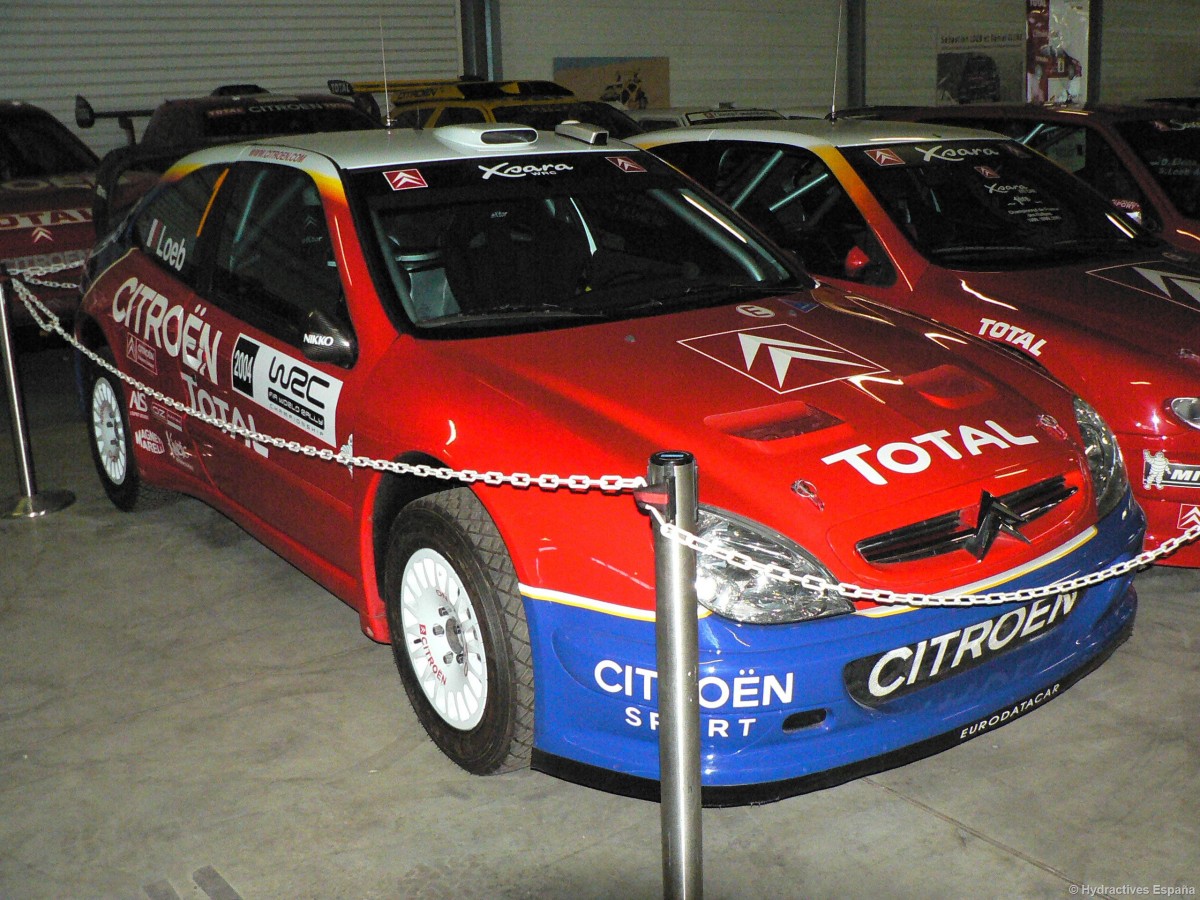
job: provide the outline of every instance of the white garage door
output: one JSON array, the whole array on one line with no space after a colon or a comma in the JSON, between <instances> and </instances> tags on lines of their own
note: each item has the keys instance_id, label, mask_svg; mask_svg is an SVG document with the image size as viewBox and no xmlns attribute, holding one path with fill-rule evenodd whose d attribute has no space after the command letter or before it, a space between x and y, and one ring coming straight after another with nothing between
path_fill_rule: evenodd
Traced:
<instances>
[{"instance_id":1,"label":"white garage door","mask_svg":"<svg viewBox=\"0 0 1200 900\"><path fill-rule=\"evenodd\" d=\"M386 4L328 0L299 3L294 0L204 0L200 2L129 0L11 0L0 4L0 98L22 99L45 107L74 129L73 96L84 94L97 110L153 107L164 99L206 94L220 84L256 83L274 92L325 91L328 78L381 79L385 56L388 78L456 77L462 70L459 0L403 0ZM100 154L124 141L114 121L105 121L80 135Z\"/></svg>"}]
</instances>

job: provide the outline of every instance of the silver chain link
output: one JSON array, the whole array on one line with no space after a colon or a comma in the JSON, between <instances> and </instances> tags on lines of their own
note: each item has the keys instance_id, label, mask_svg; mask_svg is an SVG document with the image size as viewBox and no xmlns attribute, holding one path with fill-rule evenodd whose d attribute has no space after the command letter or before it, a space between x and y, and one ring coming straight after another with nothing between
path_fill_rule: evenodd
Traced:
<instances>
[{"instance_id":1,"label":"silver chain link","mask_svg":"<svg viewBox=\"0 0 1200 900\"><path fill-rule=\"evenodd\" d=\"M208 415L133 378L78 342L62 325L58 319L29 289L22 281L15 278L11 282L39 328L58 335L98 366L111 373L134 389L175 410L236 437L299 454L349 466L384 472L459 481L467 484L480 483L491 486L510 485L516 488L536 488L546 491L565 489L575 492L599 491L605 493L626 492L646 487L646 478L609 475L595 477L579 474L564 476L553 474L507 473L411 464L352 455L349 443L336 451L269 435ZM22 275L43 275L56 270L41 268L23 270Z\"/></svg>"},{"instance_id":2,"label":"silver chain link","mask_svg":"<svg viewBox=\"0 0 1200 900\"><path fill-rule=\"evenodd\" d=\"M838 595L847 599L918 607L994 605L1027 601L1075 591L1140 570L1200 537L1200 525L1194 526L1177 536L1166 540L1153 551L1145 551L1130 559L1113 565L1103 570L1052 584L1012 591L975 594L938 593L934 594L896 592L885 589L871 589L844 582L830 582L812 574L798 574L776 564L757 563L745 554L724 548L705 538L684 530L666 521L659 510L649 507L650 514L657 520L660 532L666 537L692 549L699 554L709 555L740 569L756 573L776 581L799 584L809 591Z\"/></svg>"},{"instance_id":3,"label":"silver chain link","mask_svg":"<svg viewBox=\"0 0 1200 900\"><path fill-rule=\"evenodd\" d=\"M131 386L165 405L234 436L287 451L355 467L425 477L498 486L506 484L516 488L536 487L549 492L563 488L578 492L597 490L607 493L634 491L648 486L645 477L599 476L508 473L416 465L352 455L348 444L338 451L282 439L211 417L132 378L77 341L20 280L14 277L12 283L39 328L54 332L89 359ZM851 583L831 582L810 574L798 574L779 565L758 563L743 553L720 547L714 542L669 524L658 509L646 506L664 536L698 552L721 560L734 567L785 583L795 583L811 591L838 595L847 599L919 607L956 607L1023 602L1080 590L1142 569L1200 537L1200 525L1193 526L1179 535L1166 540L1156 548L1097 572L1047 585L1010 591L975 594L924 594L865 588ZM75 287L35 279L74 266L31 268L19 272L31 283L51 287Z\"/></svg>"}]
</instances>

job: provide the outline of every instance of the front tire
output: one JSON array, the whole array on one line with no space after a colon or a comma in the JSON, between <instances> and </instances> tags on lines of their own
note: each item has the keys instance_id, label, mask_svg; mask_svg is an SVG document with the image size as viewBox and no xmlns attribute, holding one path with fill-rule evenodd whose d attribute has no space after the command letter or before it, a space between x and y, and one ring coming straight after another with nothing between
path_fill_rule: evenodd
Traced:
<instances>
[{"instance_id":1,"label":"front tire","mask_svg":"<svg viewBox=\"0 0 1200 900\"><path fill-rule=\"evenodd\" d=\"M132 511L161 505L173 497L172 492L145 484L140 475L134 453L133 438L120 381L114 375L91 360L85 362L87 415L91 433L90 449L97 472L105 492L114 505L125 511ZM111 362L111 354L105 354L105 358Z\"/></svg>"},{"instance_id":2,"label":"front tire","mask_svg":"<svg viewBox=\"0 0 1200 900\"><path fill-rule=\"evenodd\" d=\"M532 750L534 687L528 628L512 562L491 517L469 488L460 487L414 500L399 513L391 529L385 564L384 593L395 661L410 702L430 738L452 761L473 774L491 774L528 767Z\"/></svg>"}]
</instances>

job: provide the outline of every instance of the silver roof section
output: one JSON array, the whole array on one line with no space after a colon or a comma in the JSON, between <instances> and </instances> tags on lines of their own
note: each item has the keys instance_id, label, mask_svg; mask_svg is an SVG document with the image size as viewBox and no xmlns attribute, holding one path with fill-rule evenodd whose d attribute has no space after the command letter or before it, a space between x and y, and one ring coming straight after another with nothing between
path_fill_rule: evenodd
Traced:
<instances>
[{"instance_id":1,"label":"silver roof section","mask_svg":"<svg viewBox=\"0 0 1200 900\"><path fill-rule=\"evenodd\" d=\"M630 142L645 148L681 140L691 141L723 138L789 144L812 148L824 146L844 147L944 140L981 139L1005 139L996 133L961 127L849 118L840 118L835 121L824 119L793 119L717 124L656 131L629 138Z\"/></svg>"}]
</instances>

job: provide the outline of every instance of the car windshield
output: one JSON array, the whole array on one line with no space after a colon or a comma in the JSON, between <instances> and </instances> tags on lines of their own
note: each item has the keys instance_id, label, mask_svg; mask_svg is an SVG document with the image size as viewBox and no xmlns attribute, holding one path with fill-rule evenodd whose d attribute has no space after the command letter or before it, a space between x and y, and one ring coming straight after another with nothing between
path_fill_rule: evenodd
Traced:
<instances>
[{"instance_id":1,"label":"car windshield","mask_svg":"<svg viewBox=\"0 0 1200 900\"><path fill-rule=\"evenodd\" d=\"M1116 123L1115 128L1131 146L1181 215L1190 218L1200 218L1200 117L1183 115L1173 117L1149 120L1129 120Z\"/></svg>"},{"instance_id":2,"label":"car windshield","mask_svg":"<svg viewBox=\"0 0 1200 900\"><path fill-rule=\"evenodd\" d=\"M748 297L810 286L798 268L765 248L743 222L733 220L662 163L634 150L591 153L463 160L360 173L351 178L352 204L373 233L364 243L381 273L380 295L398 304L407 320L425 331L536 330L600 319L618 319L738 301Z\"/></svg>"},{"instance_id":3,"label":"car windshield","mask_svg":"<svg viewBox=\"0 0 1200 900\"><path fill-rule=\"evenodd\" d=\"M608 104L597 101L576 101L578 102L510 104L496 107L493 112L497 121L524 124L540 130L553 130L556 125L564 121L573 120L596 125L607 130L612 137L622 139L641 133L643 129L629 116Z\"/></svg>"},{"instance_id":4,"label":"car windshield","mask_svg":"<svg viewBox=\"0 0 1200 900\"><path fill-rule=\"evenodd\" d=\"M204 130L207 137L235 138L320 132L360 130L378 127L368 116L356 107L341 103L314 101L274 101L241 106L223 107L206 110L204 116Z\"/></svg>"},{"instance_id":5,"label":"car windshield","mask_svg":"<svg viewBox=\"0 0 1200 900\"><path fill-rule=\"evenodd\" d=\"M1066 177L1058 166L1012 141L937 141L920 144L903 143L847 148L844 154L889 215L923 255L939 265L961 269L1022 269L1127 252L1143 252L1152 239L1081 182Z\"/></svg>"},{"instance_id":6,"label":"car windshield","mask_svg":"<svg viewBox=\"0 0 1200 900\"><path fill-rule=\"evenodd\" d=\"M98 162L93 154L58 122L49 116L33 112L5 116L0 121L0 181L84 172L94 170Z\"/></svg>"}]
</instances>

